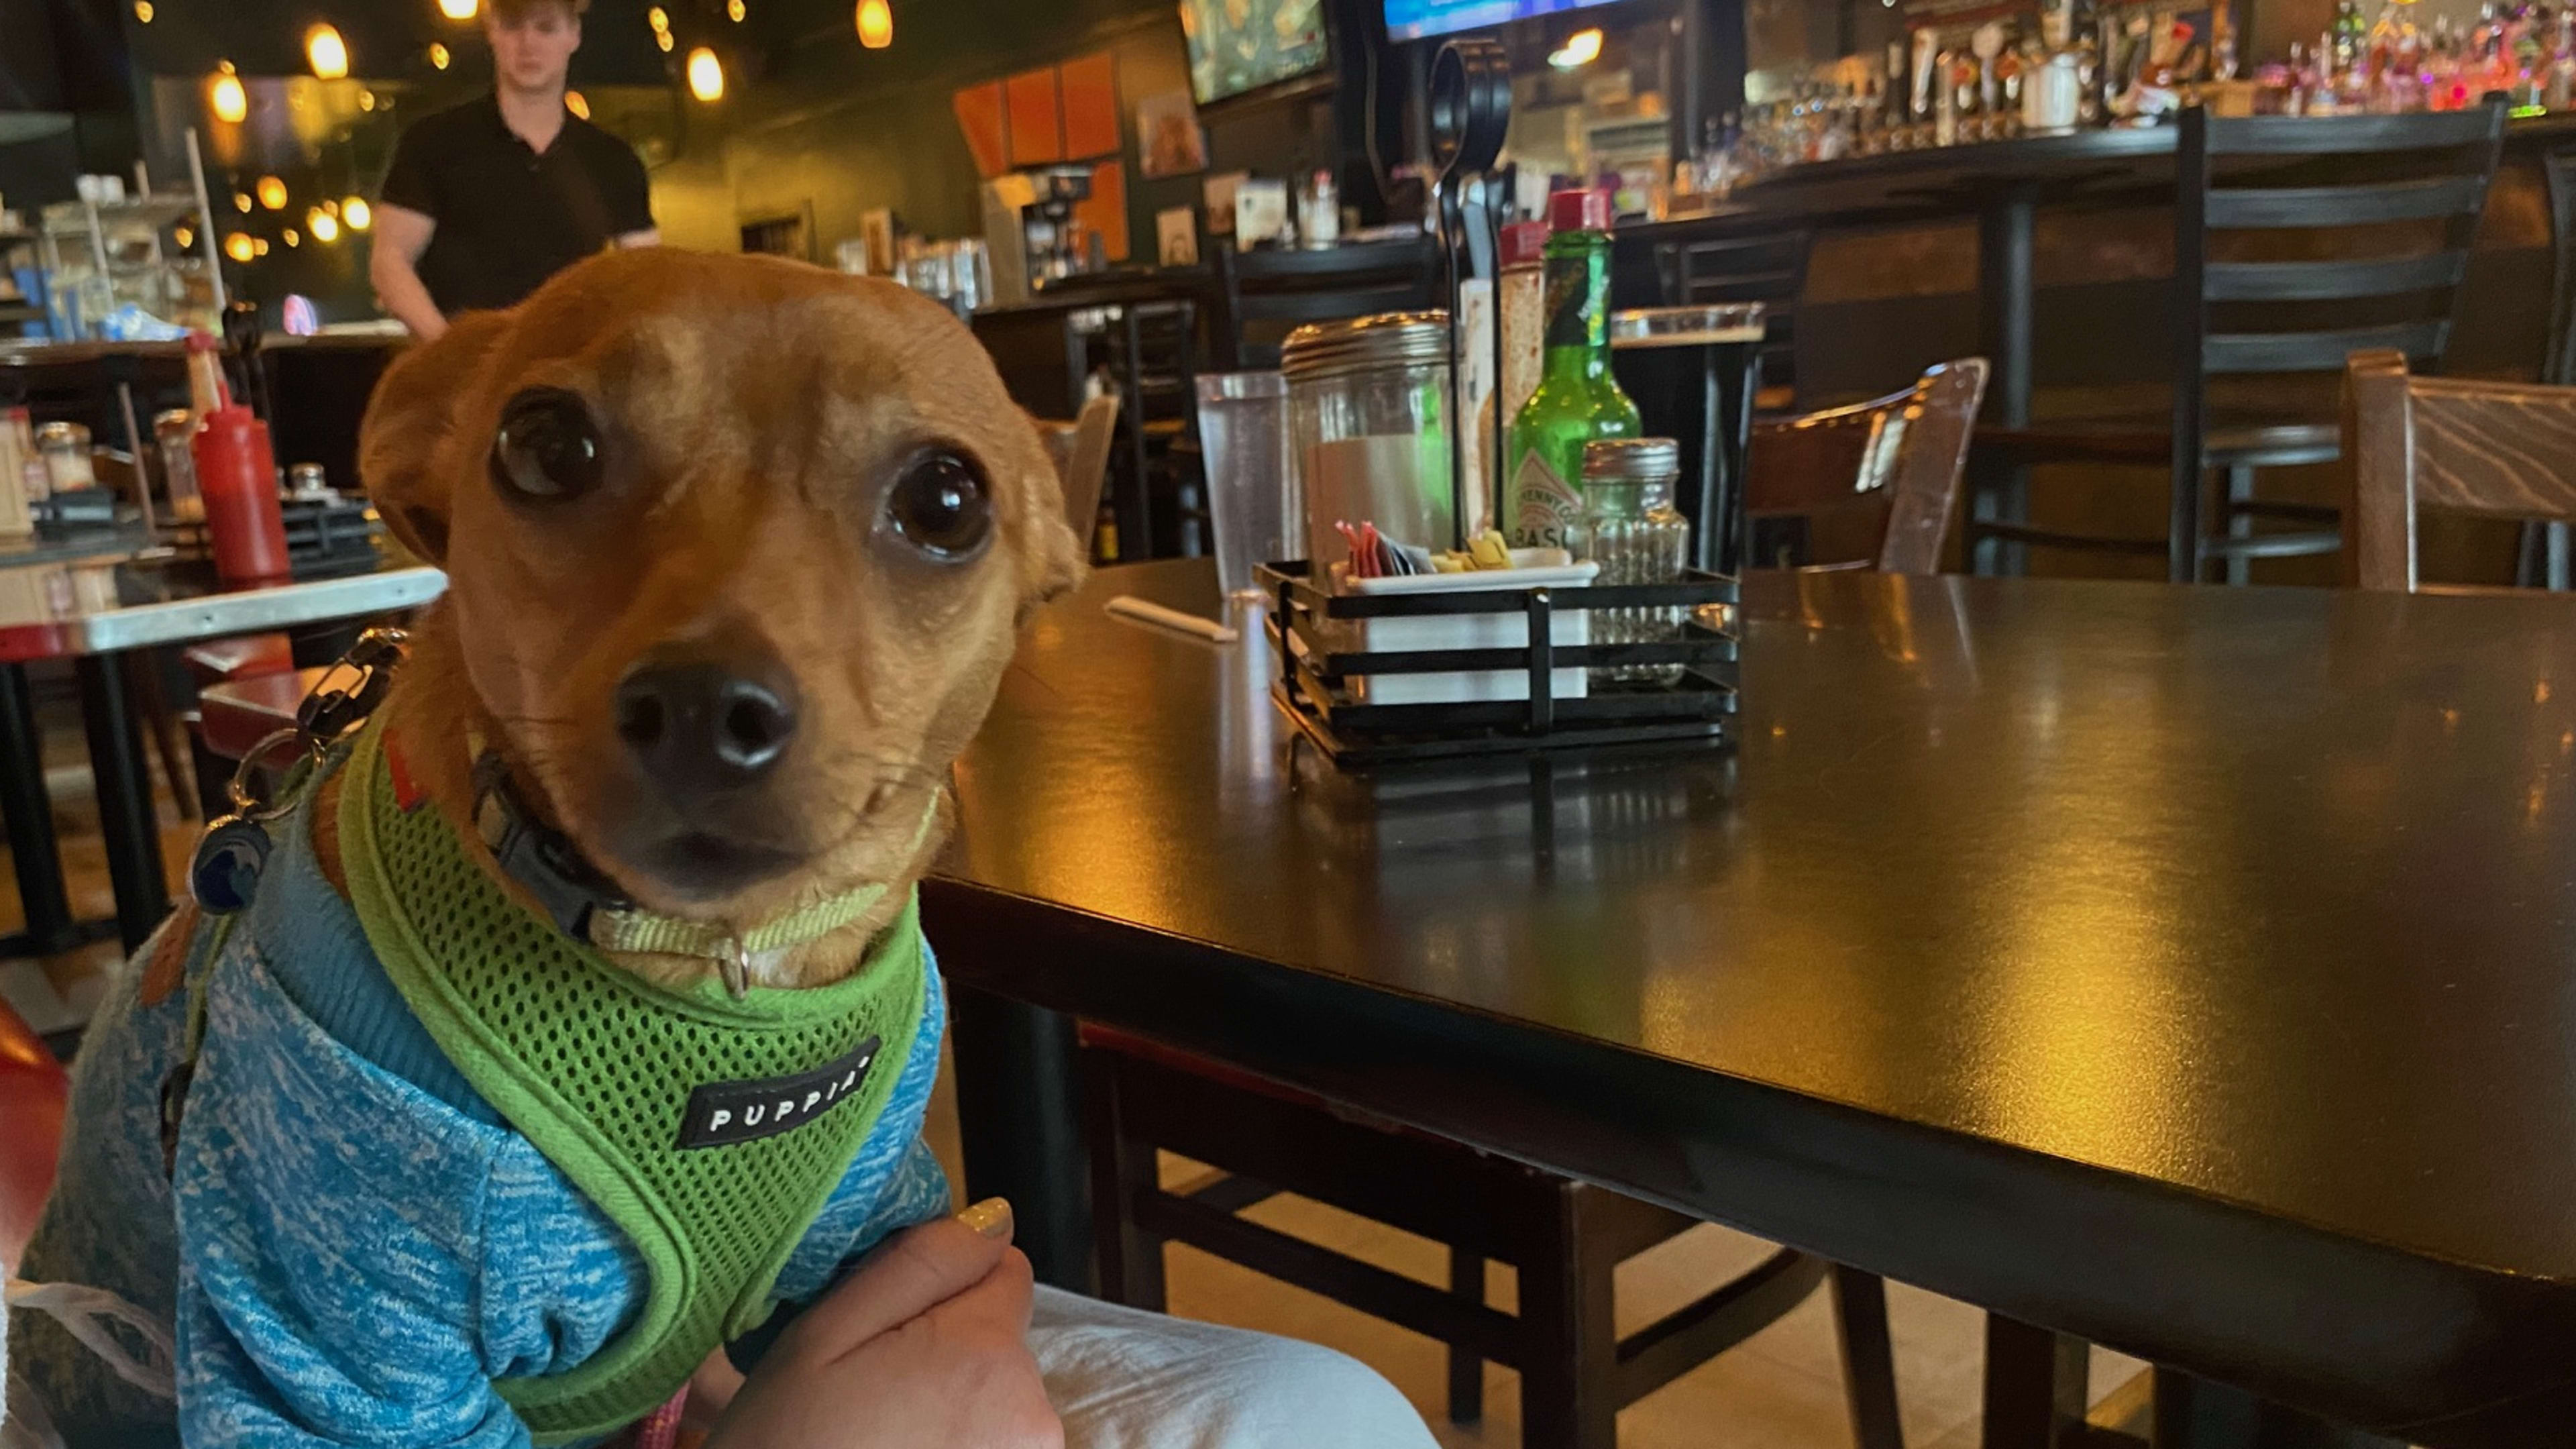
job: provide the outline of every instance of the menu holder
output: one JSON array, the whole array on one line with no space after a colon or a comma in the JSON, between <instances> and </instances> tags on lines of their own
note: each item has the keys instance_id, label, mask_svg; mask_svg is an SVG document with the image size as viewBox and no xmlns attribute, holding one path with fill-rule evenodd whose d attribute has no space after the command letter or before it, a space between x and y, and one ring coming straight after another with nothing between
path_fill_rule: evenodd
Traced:
<instances>
[{"instance_id":1,"label":"menu holder","mask_svg":"<svg viewBox=\"0 0 2576 1449\"><path fill-rule=\"evenodd\" d=\"M1736 580L1691 570L1677 583L1639 586L1536 586L1339 596L1317 587L1307 561L1264 564L1260 578L1275 604L1265 627L1281 666L1272 688L1274 702L1334 764L1347 770L1468 756L1688 741L1726 748L1735 742L1739 679ZM1352 646L1369 620L1460 618L1478 616L1489 631L1498 615L1519 624L1514 643L1498 647L1374 650ZM1527 687L1510 698L1398 703L1372 702L1371 682L1426 675L1484 677L1514 669L1527 675ZM1590 630L1565 630L1560 615L1614 609L1677 610L1684 618L1676 638L1653 643L1592 643ZM1578 694L1563 688L1564 671L1648 665L1681 666L1680 682L1667 685L1593 684Z\"/></svg>"}]
</instances>

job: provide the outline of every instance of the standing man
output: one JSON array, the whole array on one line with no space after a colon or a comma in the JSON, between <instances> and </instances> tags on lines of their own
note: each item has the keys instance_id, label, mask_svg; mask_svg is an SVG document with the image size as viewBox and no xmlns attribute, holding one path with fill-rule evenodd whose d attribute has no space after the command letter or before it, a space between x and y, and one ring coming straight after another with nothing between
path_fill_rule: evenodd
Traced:
<instances>
[{"instance_id":1,"label":"standing man","mask_svg":"<svg viewBox=\"0 0 2576 1449\"><path fill-rule=\"evenodd\" d=\"M454 312L515 306L558 271L609 246L632 247L658 243L645 168L626 144L566 109L568 64L582 42L582 15L590 0L485 0L485 30L494 57L495 94L422 119L400 137L377 210L370 277L385 308L424 341L441 336Z\"/></svg>"}]
</instances>

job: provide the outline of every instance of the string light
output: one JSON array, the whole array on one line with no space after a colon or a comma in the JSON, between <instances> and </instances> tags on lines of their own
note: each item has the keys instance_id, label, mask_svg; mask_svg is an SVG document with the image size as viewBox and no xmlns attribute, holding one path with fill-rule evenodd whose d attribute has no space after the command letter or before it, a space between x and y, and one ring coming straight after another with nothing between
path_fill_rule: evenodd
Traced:
<instances>
[{"instance_id":1,"label":"string light","mask_svg":"<svg viewBox=\"0 0 2576 1449\"><path fill-rule=\"evenodd\" d=\"M272 176L263 176L257 183L256 194L261 205L272 211L284 210L289 198L288 189L282 178Z\"/></svg>"},{"instance_id":2,"label":"string light","mask_svg":"<svg viewBox=\"0 0 2576 1449\"><path fill-rule=\"evenodd\" d=\"M269 242L265 238L255 239L253 245L254 257L267 257L271 249Z\"/></svg>"},{"instance_id":3,"label":"string light","mask_svg":"<svg viewBox=\"0 0 2576 1449\"><path fill-rule=\"evenodd\" d=\"M744 0L728 0L727 11L730 20L738 24L743 23L747 17L747 7Z\"/></svg>"},{"instance_id":4,"label":"string light","mask_svg":"<svg viewBox=\"0 0 2576 1449\"><path fill-rule=\"evenodd\" d=\"M449 68L451 61L451 53L443 43L432 43L428 50L428 57L435 70L444 71Z\"/></svg>"},{"instance_id":5,"label":"string light","mask_svg":"<svg viewBox=\"0 0 2576 1449\"><path fill-rule=\"evenodd\" d=\"M378 98L372 90L362 89L359 95L359 106L362 111L371 112L377 108Z\"/></svg>"},{"instance_id":6,"label":"string light","mask_svg":"<svg viewBox=\"0 0 2576 1449\"><path fill-rule=\"evenodd\" d=\"M340 219L352 231L365 231L371 228L372 212L370 204L363 197L351 196L343 204L340 211Z\"/></svg>"},{"instance_id":7,"label":"string light","mask_svg":"<svg viewBox=\"0 0 2576 1449\"><path fill-rule=\"evenodd\" d=\"M245 192L236 192L233 197L236 210L246 215L252 211L255 204L251 196Z\"/></svg>"},{"instance_id":8,"label":"string light","mask_svg":"<svg viewBox=\"0 0 2576 1449\"><path fill-rule=\"evenodd\" d=\"M439 0L439 7L443 15L450 20L460 22L473 20L479 12L479 0Z\"/></svg>"},{"instance_id":9,"label":"string light","mask_svg":"<svg viewBox=\"0 0 2576 1449\"><path fill-rule=\"evenodd\" d=\"M314 75L319 79L332 80L346 78L350 67L350 58L346 42L334 26L325 23L313 26L307 33L306 44L308 59Z\"/></svg>"},{"instance_id":10,"label":"string light","mask_svg":"<svg viewBox=\"0 0 2576 1449\"><path fill-rule=\"evenodd\" d=\"M253 239L248 234L235 232L227 237L224 246L225 254L236 262L247 264L256 257L256 247Z\"/></svg>"},{"instance_id":11,"label":"string light","mask_svg":"<svg viewBox=\"0 0 2576 1449\"><path fill-rule=\"evenodd\" d=\"M703 46L693 49L688 58L686 68L688 83L692 93L700 102L713 103L722 99L725 91L725 76L720 60L712 49Z\"/></svg>"},{"instance_id":12,"label":"string light","mask_svg":"<svg viewBox=\"0 0 2576 1449\"><path fill-rule=\"evenodd\" d=\"M884 49L890 47L893 37L893 24L888 0L860 0L856 14L857 33L864 49Z\"/></svg>"},{"instance_id":13,"label":"string light","mask_svg":"<svg viewBox=\"0 0 2576 1449\"><path fill-rule=\"evenodd\" d=\"M289 227L282 232L282 239L285 245L291 248L300 247L301 237L296 229Z\"/></svg>"},{"instance_id":14,"label":"string light","mask_svg":"<svg viewBox=\"0 0 2576 1449\"><path fill-rule=\"evenodd\" d=\"M316 207L309 212L306 221L306 227L315 241L326 244L336 241L340 234L340 221L322 208Z\"/></svg>"},{"instance_id":15,"label":"string light","mask_svg":"<svg viewBox=\"0 0 2576 1449\"><path fill-rule=\"evenodd\" d=\"M670 27L668 14L661 6L654 6L647 11L648 26L657 34L667 33Z\"/></svg>"},{"instance_id":16,"label":"string light","mask_svg":"<svg viewBox=\"0 0 2576 1449\"><path fill-rule=\"evenodd\" d=\"M195 240L194 230L188 225L182 224L174 229L173 237L176 244L183 251L193 248Z\"/></svg>"},{"instance_id":17,"label":"string light","mask_svg":"<svg viewBox=\"0 0 2576 1449\"><path fill-rule=\"evenodd\" d=\"M246 119L248 109L247 94L243 84L229 61L225 61L210 82L209 93L210 107L217 120L230 124L239 124Z\"/></svg>"},{"instance_id":18,"label":"string light","mask_svg":"<svg viewBox=\"0 0 2576 1449\"><path fill-rule=\"evenodd\" d=\"M157 12L150 0L135 0L133 10L139 24L150 25L153 21Z\"/></svg>"},{"instance_id":19,"label":"string light","mask_svg":"<svg viewBox=\"0 0 2576 1449\"><path fill-rule=\"evenodd\" d=\"M671 33L666 30L656 32L656 40L659 49L666 54L672 52L675 46L675 40Z\"/></svg>"},{"instance_id":20,"label":"string light","mask_svg":"<svg viewBox=\"0 0 2576 1449\"><path fill-rule=\"evenodd\" d=\"M568 111L575 116L586 121L591 119L592 111L586 98L579 90L567 90L565 97L565 104Z\"/></svg>"}]
</instances>

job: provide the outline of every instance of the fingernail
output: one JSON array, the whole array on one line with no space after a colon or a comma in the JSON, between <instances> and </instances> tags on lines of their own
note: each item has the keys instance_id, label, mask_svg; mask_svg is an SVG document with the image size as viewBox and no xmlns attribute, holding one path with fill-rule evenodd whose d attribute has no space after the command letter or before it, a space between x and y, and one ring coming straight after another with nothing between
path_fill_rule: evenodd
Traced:
<instances>
[{"instance_id":1,"label":"fingernail","mask_svg":"<svg viewBox=\"0 0 2576 1449\"><path fill-rule=\"evenodd\" d=\"M998 1241L1010 1239L1014 1229L1014 1214L1008 1199L993 1197L969 1206L957 1214L956 1219L980 1235Z\"/></svg>"}]
</instances>

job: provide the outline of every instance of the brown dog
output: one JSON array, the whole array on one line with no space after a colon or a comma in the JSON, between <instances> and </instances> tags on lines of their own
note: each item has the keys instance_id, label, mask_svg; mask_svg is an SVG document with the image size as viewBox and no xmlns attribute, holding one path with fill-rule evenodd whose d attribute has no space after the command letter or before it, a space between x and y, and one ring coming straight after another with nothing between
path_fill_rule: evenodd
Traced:
<instances>
[{"instance_id":1,"label":"brown dog","mask_svg":"<svg viewBox=\"0 0 2576 1449\"><path fill-rule=\"evenodd\" d=\"M463 829L472 798L464 740L478 733L498 743L529 805L646 908L742 928L859 881L916 881L940 842L919 831L924 810L989 707L1026 610L1079 580L1082 560L1047 453L970 335L942 308L898 286L785 262L650 250L609 254L575 269L514 313L473 315L387 372L369 415L362 471L387 524L452 580L387 708L408 737L456 743L417 764L429 792ZM843 973L902 902L902 891L839 934L752 965L758 984L815 985ZM666 985L705 973L705 960L642 957L620 963Z\"/></svg>"},{"instance_id":2,"label":"brown dog","mask_svg":"<svg viewBox=\"0 0 2576 1449\"><path fill-rule=\"evenodd\" d=\"M245 909L220 919L183 909L111 992L83 1046L59 1181L26 1262L71 1326L13 1320L11 1373L78 1449L89 1444L483 1442L514 1413L551 1441L595 1438L654 1411L716 1347L756 1343L890 1231L948 1215L948 1188L919 1135L937 1065L941 997L906 902L940 843L942 784L991 704L1022 616L1082 572L1049 458L969 333L941 308L898 287L779 261L641 250L586 261L509 313L472 316L388 370L364 430L363 471L388 524L451 578L373 726L273 820ZM176 1361L134 1361L85 1325L98 1312L131 1324Z\"/></svg>"}]
</instances>

